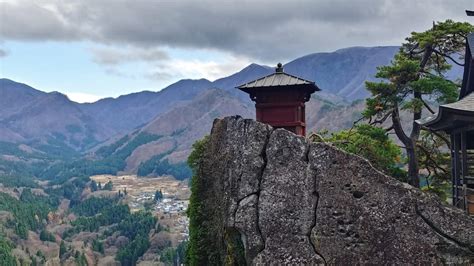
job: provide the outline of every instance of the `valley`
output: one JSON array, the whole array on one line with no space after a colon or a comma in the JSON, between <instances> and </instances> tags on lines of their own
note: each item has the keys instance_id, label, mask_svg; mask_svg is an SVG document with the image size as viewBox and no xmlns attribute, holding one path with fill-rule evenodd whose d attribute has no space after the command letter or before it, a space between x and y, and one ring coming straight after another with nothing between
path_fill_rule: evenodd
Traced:
<instances>
[{"instance_id":1,"label":"valley","mask_svg":"<svg viewBox=\"0 0 474 266\"><path fill-rule=\"evenodd\" d=\"M65 184L51 186L45 182L36 188L0 186L0 245L13 245L9 252L20 265L120 265L136 264L141 265L171 264L178 256L178 249L189 237L188 220L186 213L190 192L187 181L178 181L170 176L149 178L126 175L126 176L99 175L90 177L90 182L83 183L76 179L68 180ZM74 200L65 199L65 188L73 187ZM7 263L2 257L0 263Z\"/></svg>"}]
</instances>

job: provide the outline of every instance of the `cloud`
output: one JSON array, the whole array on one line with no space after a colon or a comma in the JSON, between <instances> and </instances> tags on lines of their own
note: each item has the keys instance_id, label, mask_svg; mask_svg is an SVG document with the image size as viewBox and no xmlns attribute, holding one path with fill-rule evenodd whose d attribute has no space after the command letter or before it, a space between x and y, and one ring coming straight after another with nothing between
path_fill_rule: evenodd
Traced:
<instances>
[{"instance_id":1,"label":"cloud","mask_svg":"<svg viewBox=\"0 0 474 266\"><path fill-rule=\"evenodd\" d=\"M2 49L0 49L0 58L8 56L9 53L6 51Z\"/></svg>"},{"instance_id":2,"label":"cloud","mask_svg":"<svg viewBox=\"0 0 474 266\"><path fill-rule=\"evenodd\" d=\"M248 65L252 62L247 58L230 56L224 56L219 61L197 60L192 60L172 59L155 65L151 71L144 76L147 78L157 80L167 80L183 78L184 77L193 79L202 78L213 80L226 76L241 70L243 65Z\"/></svg>"},{"instance_id":3,"label":"cloud","mask_svg":"<svg viewBox=\"0 0 474 266\"><path fill-rule=\"evenodd\" d=\"M169 58L167 53L159 49L154 48L150 49L136 48L121 49L110 47L103 47L101 48L91 48L90 50L93 55L93 61L99 64L104 65L115 65L132 62L139 61L153 62L163 60L168 60Z\"/></svg>"},{"instance_id":4,"label":"cloud","mask_svg":"<svg viewBox=\"0 0 474 266\"><path fill-rule=\"evenodd\" d=\"M1 17L2 27L0 27L0 36L5 39L18 40L24 41L25 40L77 40L85 37L88 33L84 32L67 17L68 13L66 9L61 9L57 2L53 2L41 5L36 1L23 1L12 1L0 2ZM80 9L71 9L69 13L72 14L80 11Z\"/></svg>"},{"instance_id":5,"label":"cloud","mask_svg":"<svg viewBox=\"0 0 474 266\"><path fill-rule=\"evenodd\" d=\"M235 55L264 60L284 60L313 52L335 50L339 48L357 45L397 45L413 30L420 31L430 27L433 20L443 20L449 18L468 21L463 9L474 8L473 0L446 1L440 0L317 0L299 0L291 1L275 0L253 1L249 0L231 1L216 1L212 0L194 1L148 1L144 0L132 1L113 0L98 1L94 0L68 1L53 0L48 2L44 1L35 1L1 2L0 8L3 12L0 33L1 38L9 40L43 41L47 40L62 41L88 40L96 43L132 46L144 49L154 49L158 47L169 47L187 49L214 49ZM119 59L110 59L111 55L99 57L99 62L111 64L125 60L122 54L118 54Z\"/></svg>"},{"instance_id":6,"label":"cloud","mask_svg":"<svg viewBox=\"0 0 474 266\"><path fill-rule=\"evenodd\" d=\"M106 67L104 71L105 71L105 73L109 75L118 77L123 78L135 79L136 78L135 76L124 71L122 71L113 66L114 67Z\"/></svg>"},{"instance_id":7,"label":"cloud","mask_svg":"<svg viewBox=\"0 0 474 266\"><path fill-rule=\"evenodd\" d=\"M68 92L70 93L65 93L70 100L80 103L90 103L95 102L105 97L103 97L96 95L78 92Z\"/></svg>"},{"instance_id":8,"label":"cloud","mask_svg":"<svg viewBox=\"0 0 474 266\"><path fill-rule=\"evenodd\" d=\"M154 71L153 71L150 73L145 74L144 77L150 80L163 81L173 80L174 79L179 78L179 76L174 73L170 73L170 71L162 70L158 69Z\"/></svg>"}]
</instances>

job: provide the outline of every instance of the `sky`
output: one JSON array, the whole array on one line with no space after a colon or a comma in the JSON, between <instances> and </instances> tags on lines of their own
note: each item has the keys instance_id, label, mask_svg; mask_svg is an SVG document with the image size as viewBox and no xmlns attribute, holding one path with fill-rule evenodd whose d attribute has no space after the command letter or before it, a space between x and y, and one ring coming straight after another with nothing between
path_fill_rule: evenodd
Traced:
<instances>
[{"instance_id":1,"label":"sky","mask_svg":"<svg viewBox=\"0 0 474 266\"><path fill-rule=\"evenodd\" d=\"M474 10L474 0L295 0L291 1L221 0L179 0L126 0L0 0L0 78L7 78L24 83L43 91L58 91L67 95L72 100L79 102L92 102L105 97L112 97L144 90L158 91L181 79L189 78L194 79L205 78L211 81L237 72L251 63L274 65L279 62L288 62L298 57L317 52L329 52L352 46L367 46L400 45L412 31L422 31L431 27L433 22L449 19L473 22L474 18L465 16L465 9Z\"/></svg>"}]
</instances>

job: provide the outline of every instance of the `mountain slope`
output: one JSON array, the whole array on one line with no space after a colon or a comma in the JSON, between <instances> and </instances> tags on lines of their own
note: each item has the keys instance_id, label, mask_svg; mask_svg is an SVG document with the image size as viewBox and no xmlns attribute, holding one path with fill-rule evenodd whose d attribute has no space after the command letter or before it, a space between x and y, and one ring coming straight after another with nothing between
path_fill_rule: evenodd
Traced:
<instances>
[{"instance_id":1,"label":"mountain slope","mask_svg":"<svg viewBox=\"0 0 474 266\"><path fill-rule=\"evenodd\" d=\"M7 79L0 79L0 104L1 108L0 115L0 120L5 118L20 111L27 106L32 103L46 96L47 94L41 91L35 89L25 84L15 82L11 80Z\"/></svg>"},{"instance_id":2,"label":"mountain slope","mask_svg":"<svg viewBox=\"0 0 474 266\"><path fill-rule=\"evenodd\" d=\"M314 81L323 91L339 95L347 99L355 100L367 97L368 93L365 88L365 80L374 80L374 76L376 72L376 67L389 64L391 60L400 47L388 46L386 47L354 47L342 49L331 53L316 53L301 57L290 62L285 65L285 72L299 76Z\"/></svg>"},{"instance_id":3,"label":"mountain slope","mask_svg":"<svg viewBox=\"0 0 474 266\"><path fill-rule=\"evenodd\" d=\"M123 133L135 128L148 122L157 115L169 109L171 106L180 102L190 100L203 90L211 87L211 82L205 79L198 80L181 80L173 84L158 92L153 92L147 91L121 96L115 99L111 98L104 99L91 104L78 105L85 113L92 117L94 121L114 130L114 134Z\"/></svg>"},{"instance_id":4,"label":"mountain slope","mask_svg":"<svg viewBox=\"0 0 474 266\"><path fill-rule=\"evenodd\" d=\"M109 137L107 133L108 130L99 124L95 124L90 117L79 109L77 103L72 102L64 95L58 92L46 93L36 90L24 84L14 82L3 78L0 82L0 91L2 94L1 100L2 106L0 113L0 141L15 142L23 142L28 143L34 146L52 146L65 145L79 150L92 145Z\"/></svg>"},{"instance_id":5,"label":"mountain slope","mask_svg":"<svg viewBox=\"0 0 474 266\"><path fill-rule=\"evenodd\" d=\"M237 99L231 94L223 90L217 89L209 89L198 95L195 100L189 102L172 108L168 111L159 115L133 135L127 142L121 145L122 147L134 141L135 136L142 135L149 135L160 136L160 138L141 145L134 150L129 157L126 158L126 166L123 170L128 173L135 173L139 172L147 174L164 174L161 172L157 172L152 169L147 172L139 169L145 164L155 164L155 166L162 164L178 165L184 163L190 151L192 144L198 139L202 138L210 129L215 118L222 117L230 115L239 114L245 117L254 117L253 107L248 105ZM109 147L115 146L113 142Z\"/></svg>"},{"instance_id":6,"label":"mountain slope","mask_svg":"<svg viewBox=\"0 0 474 266\"><path fill-rule=\"evenodd\" d=\"M169 111L159 115L135 133L135 137L141 134L160 136L158 140L151 141L136 148L126 159L126 166L122 172L142 175L171 173L166 171L175 171L175 168L182 168L191 150L192 144L210 132L214 119L237 114L247 118L255 118L255 111L253 105L241 100L225 90L211 89L203 92L192 101L180 106L173 107ZM355 119L359 117L364 105L363 100L351 105L339 105L320 98L316 95L307 104L308 132L314 132L326 129L332 131L350 127ZM127 143L118 145L113 143L109 146L124 147ZM134 137L128 139L128 143L134 142ZM182 173L184 178L186 173Z\"/></svg>"},{"instance_id":7,"label":"mountain slope","mask_svg":"<svg viewBox=\"0 0 474 266\"><path fill-rule=\"evenodd\" d=\"M94 103L81 105L80 108L92 117L98 122L114 129L118 133L124 133L145 124L158 115L165 112L176 105L183 104L192 99L205 90L212 88L218 88L227 90L241 99L245 101L249 102L247 95L235 89L236 86L246 82L268 74L272 72L272 68L255 64L251 64L240 71L227 77L211 82L205 79L193 80L181 80L173 84L158 92L151 92L147 91L121 96L115 99L111 98L104 99Z\"/></svg>"}]
</instances>

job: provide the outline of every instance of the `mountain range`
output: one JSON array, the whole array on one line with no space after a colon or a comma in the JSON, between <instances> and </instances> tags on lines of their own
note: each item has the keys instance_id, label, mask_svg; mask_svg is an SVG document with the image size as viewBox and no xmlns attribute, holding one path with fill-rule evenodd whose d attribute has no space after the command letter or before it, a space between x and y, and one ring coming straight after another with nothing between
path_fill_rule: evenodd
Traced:
<instances>
[{"instance_id":1,"label":"mountain range","mask_svg":"<svg viewBox=\"0 0 474 266\"><path fill-rule=\"evenodd\" d=\"M65 149L75 157L84 157L95 160L106 158L120 153L125 164L121 171L128 173L157 174L164 173L155 166L164 162L166 166L182 164L186 159L194 142L209 133L214 118L236 114L250 118L254 118L254 106L246 94L235 89L236 86L271 73L275 70L271 67L255 64L251 64L235 74L213 81L204 79L194 80L181 80L159 91L144 91L121 96L117 98L106 98L93 103L82 104L71 101L63 94L56 92L46 93L35 89L27 85L7 79L0 79L0 145L0 160L17 160L11 150L12 145L25 150L32 150L43 153ZM335 130L349 127L359 115L365 104L361 100L368 96L364 82L373 79L377 66L389 64L399 47L388 47L355 47L343 49L330 53L315 53L298 58L284 65L285 72L314 81L323 90L315 94L307 104L307 122L309 131L324 129Z\"/></svg>"}]
</instances>

